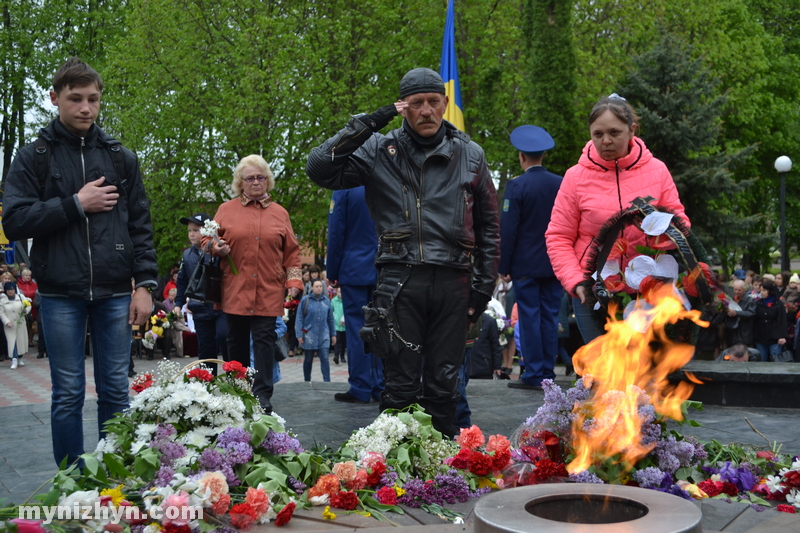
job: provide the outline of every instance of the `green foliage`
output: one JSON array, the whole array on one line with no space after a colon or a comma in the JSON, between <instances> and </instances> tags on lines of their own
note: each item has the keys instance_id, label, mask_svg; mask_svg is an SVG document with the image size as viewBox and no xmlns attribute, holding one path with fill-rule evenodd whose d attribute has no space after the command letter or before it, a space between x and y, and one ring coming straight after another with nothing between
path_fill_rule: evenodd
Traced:
<instances>
[{"instance_id":1,"label":"green foliage","mask_svg":"<svg viewBox=\"0 0 800 533\"><path fill-rule=\"evenodd\" d=\"M525 70L528 80L528 103L530 119L534 124L546 128L556 142L555 148L548 153L545 161L549 169L561 174L576 162L575 154L580 152L582 134L575 112L574 100L576 85L576 57L573 45L571 24L573 3L565 0L527 0L525 12L526 59Z\"/></svg>"},{"instance_id":2,"label":"green foliage","mask_svg":"<svg viewBox=\"0 0 800 533\"><path fill-rule=\"evenodd\" d=\"M753 151L754 147L738 150L727 150L719 144L721 117L726 98L715 91L718 81L699 59L693 58L691 49L682 38L664 33L654 49L633 59L634 67L620 88L640 115L641 135L654 155L665 163L673 175L693 230L707 249L723 246L747 246L757 218L738 216L732 208L735 204L735 195L751 185L751 181L735 181L731 169Z\"/></svg>"},{"instance_id":3,"label":"green foliage","mask_svg":"<svg viewBox=\"0 0 800 533\"><path fill-rule=\"evenodd\" d=\"M398 81L408 69L422 65L438 70L447 1L321 0L288 1L122 0L5 0L0 25L0 48L4 57L0 78L0 143L5 173L17 148L32 139L38 127L55 115L45 98L53 72L69 55L78 55L100 70L106 84L100 124L139 154L152 208L158 254L162 267L175 261L188 242L179 218L197 210L213 214L220 203L229 199L231 172L240 158L253 152L265 156L277 176L274 198L289 210L298 239L318 256L324 253L329 192L312 185L303 172L308 151L341 128L351 113L369 112L396 99ZM545 163L557 173L576 163L588 131L584 121L597 98L618 91L635 58L654 49L660 28L685 40L692 60L701 60L714 84L704 94L707 102L724 97L716 112L714 149L689 152L696 160L736 153L740 160L695 172L693 180L706 180L714 191L708 211L718 215L716 253L724 262L760 266L777 245L778 177L771 165L779 154L798 158L800 140L800 5L790 0L655 0L647 3L634 0L515 0L510 2L456 1L456 44L467 133L483 147L503 193L506 180L520 172L507 134L521 123L536 123L548 128L558 144ZM787 175L789 243L800 242L800 196L791 193L800 186L797 171ZM737 191L726 189L729 178L737 185L756 179L755 186Z\"/></svg>"}]
</instances>

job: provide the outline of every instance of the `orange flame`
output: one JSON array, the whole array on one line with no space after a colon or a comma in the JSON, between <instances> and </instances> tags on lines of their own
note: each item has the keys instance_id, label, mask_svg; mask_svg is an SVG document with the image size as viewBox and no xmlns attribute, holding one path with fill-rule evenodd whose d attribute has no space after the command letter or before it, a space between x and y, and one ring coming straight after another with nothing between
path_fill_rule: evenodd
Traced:
<instances>
[{"instance_id":1,"label":"orange flame","mask_svg":"<svg viewBox=\"0 0 800 533\"><path fill-rule=\"evenodd\" d=\"M572 427L573 441L576 457L567 467L569 472L582 472L594 463L619 455L619 463L628 469L653 449L654 445L641 445L642 421L638 413L639 406L651 402L657 413L678 420L683 418L681 405L690 396L694 386L684 382L672 386L666 377L690 361L694 351L694 346L669 340L664 328L685 318L703 326L708 324L700 320L700 312L695 310L687 311L672 285L666 284L647 292L647 300L639 299L636 307L623 322L612 318L606 325L607 333L578 350L573 357L576 373L592 378L584 380L586 386L594 388L593 397L576 410ZM609 314L616 317L616 309L610 308ZM591 431L585 431L584 424L591 424Z\"/></svg>"}]
</instances>

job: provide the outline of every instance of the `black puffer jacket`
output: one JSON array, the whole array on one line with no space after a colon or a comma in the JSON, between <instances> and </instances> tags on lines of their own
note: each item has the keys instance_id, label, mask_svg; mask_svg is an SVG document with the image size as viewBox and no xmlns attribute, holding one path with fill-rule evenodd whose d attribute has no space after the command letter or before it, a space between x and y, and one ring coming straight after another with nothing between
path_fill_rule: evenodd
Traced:
<instances>
[{"instance_id":1,"label":"black puffer jacket","mask_svg":"<svg viewBox=\"0 0 800 533\"><path fill-rule=\"evenodd\" d=\"M12 240L32 238L31 268L42 295L89 299L131 294L131 278L138 284L145 282L157 283L157 267L149 207L136 156L124 147L126 176L118 176L108 146L121 145L94 124L84 138L78 137L67 131L57 118L39 133L50 142L51 156L49 173L43 188L36 173L34 144L29 144L21 149L11 165L5 185L3 223L6 235ZM113 210L105 212L84 213L77 199L77 192L88 182L96 180L105 175L106 183L117 185L120 198Z\"/></svg>"},{"instance_id":2,"label":"black puffer jacket","mask_svg":"<svg viewBox=\"0 0 800 533\"><path fill-rule=\"evenodd\" d=\"M374 133L357 117L353 117L345 128L311 152L308 159L307 172L312 181L323 187L335 190L365 186L367 206L375 223L379 242L375 264L401 263L442 265L467 270L472 269L474 290L490 296L494 288L499 258L499 228L496 194L482 149L465 134L444 121L447 130L444 141L429 156L400 128L383 135Z\"/></svg>"},{"instance_id":3,"label":"black puffer jacket","mask_svg":"<svg viewBox=\"0 0 800 533\"><path fill-rule=\"evenodd\" d=\"M499 331L496 320L491 314L484 313L482 317L481 331L472 348L469 373L471 378L480 379L491 379L494 371L501 369L502 359L502 348L499 341Z\"/></svg>"},{"instance_id":4,"label":"black puffer jacket","mask_svg":"<svg viewBox=\"0 0 800 533\"><path fill-rule=\"evenodd\" d=\"M760 299L756 302L756 306L754 326L754 339L756 343L773 344L779 339L787 337L787 317L784 304L781 300L777 298L772 299Z\"/></svg>"}]
</instances>

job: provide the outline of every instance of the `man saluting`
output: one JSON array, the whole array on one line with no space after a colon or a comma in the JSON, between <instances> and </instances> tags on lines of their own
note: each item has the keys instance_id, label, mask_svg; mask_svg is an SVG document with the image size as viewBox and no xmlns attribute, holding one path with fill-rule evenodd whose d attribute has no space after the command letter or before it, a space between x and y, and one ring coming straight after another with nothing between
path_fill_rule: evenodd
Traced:
<instances>
[{"instance_id":1,"label":"man saluting","mask_svg":"<svg viewBox=\"0 0 800 533\"><path fill-rule=\"evenodd\" d=\"M409 70L400 83L400 100L368 115L354 116L340 132L310 152L306 171L313 182L333 190L365 186L367 206L375 223L379 243L375 262L380 274L372 305L390 310L390 318L379 331L387 336L371 343L375 354L384 357L385 389L381 398L381 410L404 407L419 402L432 417L435 429L453 437L458 375L463 356L468 320L476 320L486 307L494 285L499 257L499 228L495 191L482 149L443 118L448 102L441 76L427 68ZM402 126L384 135L377 133L398 114L404 116Z\"/></svg>"}]
</instances>

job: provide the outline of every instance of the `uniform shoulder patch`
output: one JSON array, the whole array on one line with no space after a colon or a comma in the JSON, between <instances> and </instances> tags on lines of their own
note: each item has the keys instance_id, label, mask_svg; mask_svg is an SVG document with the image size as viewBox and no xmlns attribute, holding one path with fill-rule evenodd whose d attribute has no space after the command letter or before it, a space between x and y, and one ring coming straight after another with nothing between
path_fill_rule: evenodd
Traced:
<instances>
[{"instance_id":1,"label":"uniform shoulder patch","mask_svg":"<svg viewBox=\"0 0 800 533\"><path fill-rule=\"evenodd\" d=\"M510 204L509 200L508 199L504 199L503 204L503 212L508 212Z\"/></svg>"},{"instance_id":2,"label":"uniform shoulder patch","mask_svg":"<svg viewBox=\"0 0 800 533\"><path fill-rule=\"evenodd\" d=\"M334 209L335 204L335 200L331 199L329 210L329 214L332 214Z\"/></svg>"}]
</instances>

